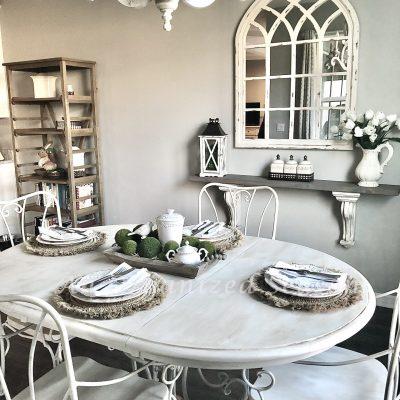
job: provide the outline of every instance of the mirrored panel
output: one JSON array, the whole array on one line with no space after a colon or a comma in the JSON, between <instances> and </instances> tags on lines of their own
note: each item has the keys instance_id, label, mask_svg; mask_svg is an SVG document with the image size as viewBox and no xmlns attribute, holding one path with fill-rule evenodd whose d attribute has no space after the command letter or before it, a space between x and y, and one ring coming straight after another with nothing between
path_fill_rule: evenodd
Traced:
<instances>
[{"instance_id":1,"label":"mirrored panel","mask_svg":"<svg viewBox=\"0 0 400 400\"><path fill-rule=\"evenodd\" d=\"M358 22L356 14L347 0L263 0L254 4L253 9L245 16L238 29L237 79L243 81L237 86L244 89L237 90L238 110L242 110L237 117L236 145L240 147L280 147L301 148L346 149L351 148L350 144L341 142L337 130L341 114L347 110L354 110L358 56Z\"/></svg>"}]
</instances>

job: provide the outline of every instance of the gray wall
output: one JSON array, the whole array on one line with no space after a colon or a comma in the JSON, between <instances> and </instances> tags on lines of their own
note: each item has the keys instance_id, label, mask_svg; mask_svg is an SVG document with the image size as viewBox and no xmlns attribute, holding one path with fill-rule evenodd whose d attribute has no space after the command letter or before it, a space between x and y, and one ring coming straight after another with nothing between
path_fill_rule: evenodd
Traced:
<instances>
[{"instance_id":1,"label":"gray wall","mask_svg":"<svg viewBox=\"0 0 400 400\"><path fill-rule=\"evenodd\" d=\"M192 9L182 4L174 17L174 30L170 33L162 32L159 12L152 6L138 12L121 6L114 0L97 0L93 3L85 0L4 0L0 11L6 61L58 56L68 56L98 61L99 104L102 144L106 215L107 223L123 223L148 220L168 206L173 206L193 221L195 216L198 185L187 183L189 173L197 170L196 135L210 116L219 116L226 131L233 135L234 109L234 32L250 1L242 3L237 0L217 0L213 6L203 10ZM346 250L337 245L340 230L338 206L329 194L303 191L280 191L281 209L278 238L317 248L349 262L365 274L379 291L392 288L400 277L398 262L400 235L399 217L400 203L398 198L364 197L359 203L356 247ZM352 0L360 19L361 27L360 79L358 109L363 110L370 107L388 112L400 112L400 82L399 78L400 30L398 19L400 4L397 0ZM360 152L334 152L310 151L309 156L315 164L318 179L353 179L353 170ZM276 152L268 150L235 150L231 141L229 156L229 173L261 174ZM399 149L396 145L396 154L383 179L387 183L399 183L398 173L400 164ZM286 158L290 151L282 151ZM294 153L300 158L302 151Z\"/></svg>"}]
</instances>

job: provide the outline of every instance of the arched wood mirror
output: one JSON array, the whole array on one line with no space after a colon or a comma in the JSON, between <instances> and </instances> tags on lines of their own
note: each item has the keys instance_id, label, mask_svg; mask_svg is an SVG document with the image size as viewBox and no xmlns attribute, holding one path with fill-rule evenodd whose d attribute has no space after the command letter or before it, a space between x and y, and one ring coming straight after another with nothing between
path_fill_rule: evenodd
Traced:
<instances>
[{"instance_id":1,"label":"arched wood mirror","mask_svg":"<svg viewBox=\"0 0 400 400\"><path fill-rule=\"evenodd\" d=\"M357 15L348 0L256 0L244 16L239 26L236 37L236 147L259 148L285 148L352 149L352 143L341 139L336 132L342 113L355 110L357 78L359 31Z\"/></svg>"}]
</instances>

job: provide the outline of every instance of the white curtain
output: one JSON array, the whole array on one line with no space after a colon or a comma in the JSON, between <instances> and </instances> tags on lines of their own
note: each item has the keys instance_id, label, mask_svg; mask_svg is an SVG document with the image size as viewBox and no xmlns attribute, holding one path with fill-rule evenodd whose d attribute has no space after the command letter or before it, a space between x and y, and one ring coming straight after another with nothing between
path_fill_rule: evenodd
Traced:
<instances>
[{"instance_id":1,"label":"white curtain","mask_svg":"<svg viewBox=\"0 0 400 400\"><path fill-rule=\"evenodd\" d=\"M313 43L305 43L303 46L303 53L301 56L301 74L311 74L316 72L318 60L318 42ZM300 93L300 107L317 107L315 96L316 94L316 79L308 77L301 78ZM315 130L316 123L315 118L316 113L311 111L301 111L299 119L299 138L304 139L310 139L317 138L318 134ZM315 31L306 31L303 36L303 40L309 40L318 39Z\"/></svg>"}]
</instances>

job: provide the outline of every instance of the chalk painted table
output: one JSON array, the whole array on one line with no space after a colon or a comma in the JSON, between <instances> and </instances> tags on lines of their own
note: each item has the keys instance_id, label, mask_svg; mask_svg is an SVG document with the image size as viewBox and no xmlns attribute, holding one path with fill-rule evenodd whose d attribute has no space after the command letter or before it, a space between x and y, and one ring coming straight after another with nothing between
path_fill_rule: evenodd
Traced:
<instances>
[{"instance_id":1,"label":"chalk painted table","mask_svg":"<svg viewBox=\"0 0 400 400\"><path fill-rule=\"evenodd\" d=\"M168 295L160 306L128 317L110 321L84 320L67 316L63 317L69 334L123 351L133 357L152 360L168 364L201 369L219 369L244 370L287 363L303 359L322 352L354 335L369 321L375 310L375 296L369 283L360 273L346 263L324 253L299 245L259 238L247 237L243 244L230 252L227 260L221 262L203 275L193 280L163 274L168 286ZM362 286L363 300L346 309L327 313L296 312L274 308L256 300L243 290L243 283L256 271L279 260L325 265L342 270L357 278ZM68 257L48 258L28 254L21 245L0 254L0 293L28 294L47 300L56 288L76 276L106 268L111 266L101 252L113 244L114 232L122 226L108 226L99 229L110 234L107 243L95 252ZM38 316L34 310L19 304L9 304L2 311L28 322L36 322ZM228 391L232 382L226 376L222 376L222 382L215 385ZM183 379L185 384L187 367Z\"/></svg>"}]
</instances>

